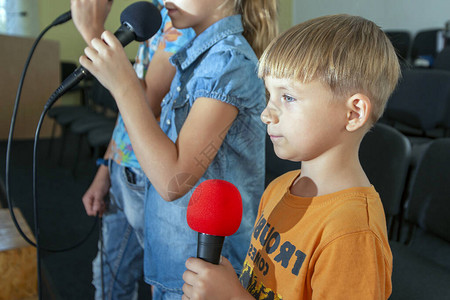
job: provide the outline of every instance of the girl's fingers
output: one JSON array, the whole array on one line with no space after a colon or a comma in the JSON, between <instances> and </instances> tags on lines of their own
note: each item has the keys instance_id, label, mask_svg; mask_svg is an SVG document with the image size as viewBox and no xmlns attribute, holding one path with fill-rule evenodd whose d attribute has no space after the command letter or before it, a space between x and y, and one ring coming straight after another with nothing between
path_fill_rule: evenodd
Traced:
<instances>
[{"instance_id":1,"label":"girl's fingers","mask_svg":"<svg viewBox=\"0 0 450 300\"><path fill-rule=\"evenodd\" d=\"M92 38L91 44L92 48L96 50L97 52L101 52L106 46L105 42L102 40L98 38L94 38L93 40Z\"/></svg>"},{"instance_id":2,"label":"girl's fingers","mask_svg":"<svg viewBox=\"0 0 450 300\"><path fill-rule=\"evenodd\" d=\"M87 69L90 69L92 63L90 59L85 55L81 56L80 55L79 61L81 65Z\"/></svg>"},{"instance_id":3,"label":"girl's fingers","mask_svg":"<svg viewBox=\"0 0 450 300\"><path fill-rule=\"evenodd\" d=\"M97 50L95 50L89 47L86 47L84 50L84 52L87 57L88 58L92 60L93 57L98 54Z\"/></svg>"},{"instance_id":4,"label":"girl's fingers","mask_svg":"<svg viewBox=\"0 0 450 300\"><path fill-rule=\"evenodd\" d=\"M106 44L113 48L117 46L117 44L121 45L117 38L109 31L104 31L101 36L101 38L105 44Z\"/></svg>"}]
</instances>

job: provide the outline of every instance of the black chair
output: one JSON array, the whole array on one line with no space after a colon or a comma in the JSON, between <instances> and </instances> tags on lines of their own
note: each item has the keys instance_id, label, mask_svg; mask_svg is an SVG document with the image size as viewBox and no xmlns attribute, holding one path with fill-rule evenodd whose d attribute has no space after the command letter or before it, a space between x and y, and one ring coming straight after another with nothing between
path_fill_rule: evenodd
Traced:
<instances>
[{"instance_id":1,"label":"black chair","mask_svg":"<svg viewBox=\"0 0 450 300\"><path fill-rule=\"evenodd\" d=\"M90 147L94 150L93 155L94 159L102 157L107 148L112 136L113 131L115 127L113 123L112 125L107 125L96 128L88 132L87 137L87 142Z\"/></svg>"},{"instance_id":2,"label":"black chair","mask_svg":"<svg viewBox=\"0 0 450 300\"><path fill-rule=\"evenodd\" d=\"M395 232L394 223L394 219L400 216L400 212L411 158L411 146L409 141L405 136L395 129L385 124L377 123L366 135L362 140L359 153L361 164L370 181L380 195L384 208L387 221L387 227L390 239Z\"/></svg>"},{"instance_id":3,"label":"black chair","mask_svg":"<svg viewBox=\"0 0 450 300\"><path fill-rule=\"evenodd\" d=\"M394 257L394 265L393 280L394 290L392 299L432 299L450 299L450 185L450 138L435 139L426 149L411 180L409 195L405 207L405 219L401 236L398 242L392 242L391 247Z\"/></svg>"},{"instance_id":4,"label":"black chair","mask_svg":"<svg viewBox=\"0 0 450 300\"><path fill-rule=\"evenodd\" d=\"M407 136L414 136L434 139L447 136L450 128L450 72L441 70L425 69L404 69L402 76L396 89L391 96L387 104L383 118L384 122L389 123Z\"/></svg>"},{"instance_id":5,"label":"black chair","mask_svg":"<svg viewBox=\"0 0 450 300\"><path fill-rule=\"evenodd\" d=\"M438 69L443 70L450 71L450 46L446 47L442 50L442 51L437 54L433 67L434 69Z\"/></svg>"},{"instance_id":6,"label":"black chair","mask_svg":"<svg viewBox=\"0 0 450 300\"><path fill-rule=\"evenodd\" d=\"M71 133L79 136L78 148L76 152L76 157L73 168L73 173L75 176L83 139L87 137L88 144L94 151L94 157L99 156L95 151L104 144L99 143L97 138L95 142L91 142L91 140L100 134L97 132L107 132L109 137L110 138L117 119L118 109L114 99L108 90L102 86L98 80L94 78L92 83L91 94L92 102L97 106L96 111L78 115L76 119L71 122L68 127Z\"/></svg>"},{"instance_id":7,"label":"black chair","mask_svg":"<svg viewBox=\"0 0 450 300\"><path fill-rule=\"evenodd\" d=\"M402 240L407 244L414 247L423 247L419 252L425 254L425 252L434 252L440 250L431 246L432 249L424 250L430 247L430 243L420 243L421 239L425 238L429 235L450 242L450 171L450 138L443 138L432 141L425 150L423 155L411 179L409 194L405 207L405 221L408 225L407 232L403 231ZM450 271L450 248L449 246L446 260L437 258L434 253L433 258L445 263Z\"/></svg>"},{"instance_id":8,"label":"black chair","mask_svg":"<svg viewBox=\"0 0 450 300\"><path fill-rule=\"evenodd\" d=\"M388 37L396 50L398 58L399 58L400 62L406 63L409 59L409 55L411 44L411 34L409 31L403 30L384 30L385 33Z\"/></svg>"},{"instance_id":9,"label":"black chair","mask_svg":"<svg viewBox=\"0 0 450 300\"><path fill-rule=\"evenodd\" d=\"M95 128L101 127L105 123L109 125L112 123L114 124L116 120L118 112L118 108L116 104L114 99L108 90L102 86L100 82L94 78L92 83L91 94L92 101L96 106L94 113L86 113L85 115L81 115L74 121L70 125L70 131L75 134L82 135Z\"/></svg>"},{"instance_id":10,"label":"black chair","mask_svg":"<svg viewBox=\"0 0 450 300\"><path fill-rule=\"evenodd\" d=\"M433 66L434 59L435 59L438 52L437 46L438 40L438 33L443 30L440 28L433 28L419 31L415 36L412 42L411 49L411 59L412 63L416 66L424 67L428 68ZM428 65L417 65L417 59L421 57L427 59Z\"/></svg>"},{"instance_id":11,"label":"black chair","mask_svg":"<svg viewBox=\"0 0 450 300\"><path fill-rule=\"evenodd\" d=\"M79 98L80 102L78 104L70 105L61 105L59 102L48 111L48 117L54 119L49 148L49 156L51 153L57 124L61 126L62 134L61 134L63 146L65 143L70 123L82 116L94 112L89 101L89 95L93 76L89 76L83 80L83 81L65 93L67 94L76 92L81 93ZM62 61L60 65L61 67L61 82L73 73L73 71L77 68L76 64L72 62ZM60 157L59 162L62 158L63 148L60 152Z\"/></svg>"},{"instance_id":12,"label":"black chair","mask_svg":"<svg viewBox=\"0 0 450 300\"><path fill-rule=\"evenodd\" d=\"M296 170L301 168L301 162L296 162L285 160L278 158L274 151L273 144L270 139L270 138L266 133L266 150L265 148L266 163L265 186L267 186L272 180L289 171Z\"/></svg>"},{"instance_id":13,"label":"black chair","mask_svg":"<svg viewBox=\"0 0 450 300\"><path fill-rule=\"evenodd\" d=\"M446 269L423 256L411 251L399 242L390 241L391 250L393 254L392 293L389 300L435 300L450 299L450 290L449 286L450 278L450 273Z\"/></svg>"}]
</instances>

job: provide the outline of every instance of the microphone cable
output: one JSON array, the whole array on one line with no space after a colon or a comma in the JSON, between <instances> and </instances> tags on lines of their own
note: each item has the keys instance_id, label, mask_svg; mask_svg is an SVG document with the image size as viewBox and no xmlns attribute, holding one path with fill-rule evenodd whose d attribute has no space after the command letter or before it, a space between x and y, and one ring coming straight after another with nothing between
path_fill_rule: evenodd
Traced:
<instances>
[{"instance_id":1,"label":"microphone cable","mask_svg":"<svg viewBox=\"0 0 450 300\"><path fill-rule=\"evenodd\" d=\"M36 189L37 179L37 166L36 162L37 158L37 148L40 130L46 114L51 107L62 94L58 95L51 95L44 107L44 109L40 117L36 131L34 140L33 155L33 182L32 186L33 190L34 219L36 243L32 242L21 229L16 219L12 206L12 202L10 198L9 183L9 175L10 151L13 134L19 101L25 75L32 55L39 41L46 32L52 27L56 25L61 24L71 19L71 12L69 11L59 17L51 24L43 30L35 41L28 57L20 80L13 112L8 140L7 146L6 165L6 196L11 216L16 227L23 238L30 244L36 247L37 251L37 264L38 282L39 300L42 296L40 264L40 250L47 250L54 252L66 251L83 243L91 234L98 220L98 213L90 233L81 242L74 246L66 249L55 250L45 249L40 246L39 217L38 205ZM153 36L161 25L161 16L159 10L151 3L144 1L139 1L127 7L121 14L121 26L115 34L124 46L133 40L144 41ZM145 22L150 15L152 22Z\"/></svg>"},{"instance_id":2,"label":"microphone cable","mask_svg":"<svg viewBox=\"0 0 450 300\"><path fill-rule=\"evenodd\" d=\"M36 177L35 154L37 151L37 147L36 138L38 137L44 114L42 115L38 125L39 127L35 136L35 143L33 151L33 195L34 217L34 226L36 243L31 240L24 232L20 226L14 213L12 200L10 196L10 185L9 181L10 177L10 166L11 146L13 138L19 103L23 85L26 74L28 68L32 57L39 42L47 31L53 27L71 20L71 12L69 11L59 16L38 35L31 48L25 63L20 79L16 95L7 143L5 173L5 190L8 207L11 218L18 232L27 243L35 247L37 252L37 266L38 288L38 299L42 298L40 263L40 249L50 252L65 252L77 248L87 240L94 230L98 220L98 214L96 217L94 223L86 236L74 245L66 248L58 249L49 249L41 247L39 241L39 230L38 211L36 195Z\"/></svg>"},{"instance_id":3,"label":"microphone cable","mask_svg":"<svg viewBox=\"0 0 450 300\"><path fill-rule=\"evenodd\" d=\"M39 228L39 213L37 195L37 153L39 137L40 131L46 114L51 107L51 105L45 105L40 117L37 127L34 140L33 151L33 156L32 169L33 175L32 188L34 219L34 223L36 242L37 243L33 244L36 248L37 253L38 285L40 290L40 249L50 252L63 252L71 250L76 248L81 245L90 237L94 230L97 224L99 217L97 212L95 220L90 230L87 235L78 242L72 246L66 248L58 249L52 249L41 247L39 240L40 235Z\"/></svg>"},{"instance_id":4,"label":"microphone cable","mask_svg":"<svg viewBox=\"0 0 450 300\"><path fill-rule=\"evenodd\" d=\"M44 35L48 30L55 26L66 22L71 19L71 13L70 11L63 14L56 19L41 32L34 42L26 60L20 79L17 92L16 94L15 103L13 110L8 138L7 143L6 155L5 178L5 189L7 201L10 213L13 221L21 236L31 245L36 246L34 242L30 240L22 230L19 225L16 219L14 212L12 208L12 202L10 198L9 178L10 172L9 168L10 162L11 143L12 143L15 125L20 98L27 70L37 45Z\"/></svg>"}]
</instances>

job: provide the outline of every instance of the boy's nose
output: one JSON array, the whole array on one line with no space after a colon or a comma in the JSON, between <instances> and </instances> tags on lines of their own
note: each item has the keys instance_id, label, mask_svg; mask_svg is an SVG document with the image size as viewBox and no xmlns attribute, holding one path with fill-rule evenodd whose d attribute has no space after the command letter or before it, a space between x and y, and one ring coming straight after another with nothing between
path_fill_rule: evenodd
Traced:
<instances>
[{"instance_id":1,"label":"boy's nose","mask_svg":"<svg viewBox=\"0 0 450 300\"><path fill-rule=\"evenodd\" d=\"M260 115L262 122L266 124L266 125L271 124L278 123L279 120L278 117L277 109L273 107L270 107L269 103Z\"/></svg>"}]
</instances>

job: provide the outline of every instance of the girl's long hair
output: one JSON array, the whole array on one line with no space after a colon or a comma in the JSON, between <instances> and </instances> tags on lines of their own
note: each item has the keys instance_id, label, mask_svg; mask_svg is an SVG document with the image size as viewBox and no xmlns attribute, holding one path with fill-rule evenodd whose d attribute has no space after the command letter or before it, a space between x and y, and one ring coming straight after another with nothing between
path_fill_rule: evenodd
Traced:
<instances>
[{"instance_id":1,"label":"girl's long hair","mask_svg":"<svg viewBox=\"0 0 450 300\"><path fill-rule=\"evenodd\" d=\"M278 22L277 18L278 14L277 0L229 0L234 2L235 12L242 15L242 19L244 30L243 34L255 52L258 58L260 57L264 50L273 39L275 38L278 33Z\"/></svg>"}]
</instances>

